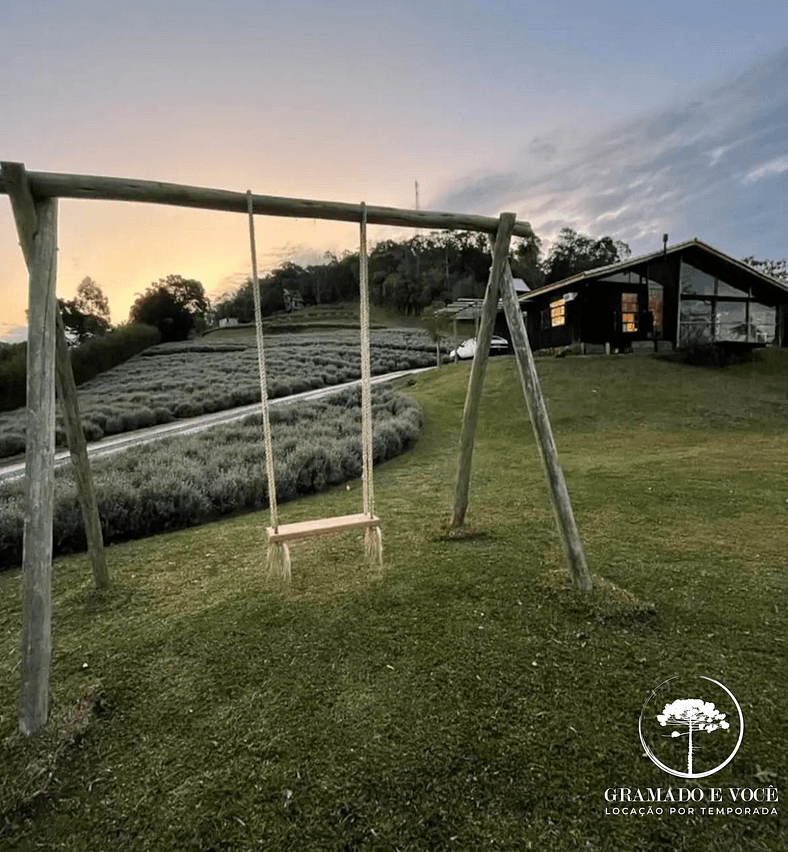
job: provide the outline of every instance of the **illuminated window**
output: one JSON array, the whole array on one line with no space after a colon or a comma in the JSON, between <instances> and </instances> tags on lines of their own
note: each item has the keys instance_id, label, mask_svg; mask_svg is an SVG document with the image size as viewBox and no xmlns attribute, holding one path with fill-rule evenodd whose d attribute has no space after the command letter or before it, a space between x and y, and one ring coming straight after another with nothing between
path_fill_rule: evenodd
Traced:
<instances>
[{"instance_id":1,"label":"illuminated window","mask_svg":"<svg viewBox=\"0 0 788 852\"><path fill-rule=\"evenodd\" d=\"M565 325L565 299L563 298L550 303L550 323L552 327Z\"/></svg>"},{"instance_id":2,"label":"illuminated window","mask_svg":"<svg viewBox=\"0 0 788 852\"><path fill-rule=\"evenodd\" d=\"M638 297L637 293L622 293L622 332L627 333L637 332L638 328Z\"/></svg>"}]
</instances>

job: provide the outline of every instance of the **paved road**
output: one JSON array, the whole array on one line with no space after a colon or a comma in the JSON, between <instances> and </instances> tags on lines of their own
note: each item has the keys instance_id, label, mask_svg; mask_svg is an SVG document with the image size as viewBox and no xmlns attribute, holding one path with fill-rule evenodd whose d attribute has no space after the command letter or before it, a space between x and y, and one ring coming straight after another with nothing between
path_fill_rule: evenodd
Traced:
<instances>
[{"instance_id":1,"label":"paved road","mask_svg":"<svg viewBox=\"0 0 788 852\"><path fill-rule=\"evenodd\" d=\"M219 425L228 424L244 418L251 413L260 411L260 402L250 405L191 418L182 419L172 423L151 427L104 438L88 444L88 458L98 458L171 436L195 434ZM360 379L347 383L321 388L271 400L270 406L283 406L298 402L319 399L360 384ZM0 485L23 478L25 474L25 461L8 464L0 464ZM400 371L373 377L372 384L378 384L436 368L427 367ZM61 466L69 461L69 454L66 449L55 454L55 467Z\"/></svg>"}]
</instances>

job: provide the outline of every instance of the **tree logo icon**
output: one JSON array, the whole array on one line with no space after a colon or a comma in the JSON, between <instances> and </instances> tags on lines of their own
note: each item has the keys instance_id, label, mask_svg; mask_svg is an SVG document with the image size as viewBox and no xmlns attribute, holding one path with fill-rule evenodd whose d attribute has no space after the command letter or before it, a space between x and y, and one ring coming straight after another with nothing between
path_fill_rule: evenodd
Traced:
<instances>
[{"instance_id":1,"label":"tree logo icon","mask_svg":"<svg viewBox=\"0 0 788 852\"><path fill-rule=\"evenodd\" d=\"M736 754L743 738L744 722L740 705L732 693L721 682L702 676L674 676L660 684L651 694L644 704L639 718L639 735L646 755L662 770L681 778L701 778L714 774L728 764Z\"/></svg>"}]
</instances>

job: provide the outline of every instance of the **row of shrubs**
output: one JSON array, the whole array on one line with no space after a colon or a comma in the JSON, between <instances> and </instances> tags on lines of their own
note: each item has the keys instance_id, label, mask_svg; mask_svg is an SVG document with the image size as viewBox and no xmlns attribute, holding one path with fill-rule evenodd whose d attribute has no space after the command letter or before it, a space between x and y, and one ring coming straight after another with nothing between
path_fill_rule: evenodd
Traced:
<instances>
[{"instance_id":1,"label":"row of shrubs","mask_svg":"<svg viewBox=\"0 0 788 852\"><path fill-rule=\"evenodd\" d=\"M93 461L92 468L106 544L205 523L228 513L268 507L267 484L260 414L254 414L239 423L216 428L188 437L173 437ZM361 476L362 462L359 391L351 388L323 400L271 409L277 500L282 503ZM373 455L376 463L397 455L415 443L421 431L421 412L416 403L389 388L373 389ZM55 555L86 549L83 525L71 465L56 471L53 544ZM0 569L6 569L21 563L24 514L23 483L4 486L0 492Z\"/></svg>"},{"instance_id":2,"label":"row of shrubs","mask_svg":"<svg viewBox=\"0 0 788 852\"><path fill-rule=\"evenodd\" d=\"M161 338L157 329L143 324L129 324L118 328L104 335L92 338L71 350L71 360L77 386L131 358L145 349L158 343ZM8 411L24 406L26 399L26 371L27 343L0 346L0 411Z\"/></svg>"},{"instance_id":3,"label":"row of shrubs","mask_svg":"<svg viewBox=\"0 0 788 852\"><path fill-rule=\"evenodd\" d=\"M79 391L84 434L90 442L110 435L259 402L261 397L256 349L253 343L244 346L220 344L214 347L203 343L160 344L87 383ZM353 335L337 333L311 336L282 335L267 343L268 396L276 398L351 381L360 377L360 358L358 344ZM378 375L413 367L429 366L435 362L427 335L386 331L373 343L372 358L373 372ZM0 458L25 452L25 410L0 414ZM64 445L65 437L62 420L57 418L57 442Z\"/></svg>"}]
</instances>

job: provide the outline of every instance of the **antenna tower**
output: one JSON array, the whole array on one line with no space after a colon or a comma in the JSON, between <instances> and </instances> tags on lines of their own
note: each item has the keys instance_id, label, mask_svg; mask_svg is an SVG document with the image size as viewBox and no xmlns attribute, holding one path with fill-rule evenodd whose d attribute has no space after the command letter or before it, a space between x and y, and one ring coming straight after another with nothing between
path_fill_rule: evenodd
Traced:
<instances>
[{"instance_id":1,"label":"antenna tower","mask_svg":"<svg viewBox=\"0 0 788 852\"><path fill-rule=\"evenodd\" d=\"M415 182L415 208L418 212L420 210L419 193L419 184L417 179ZM420 229L416 228L415 231L415 236L420 236Z\"/></svg>"}]
</instances>

